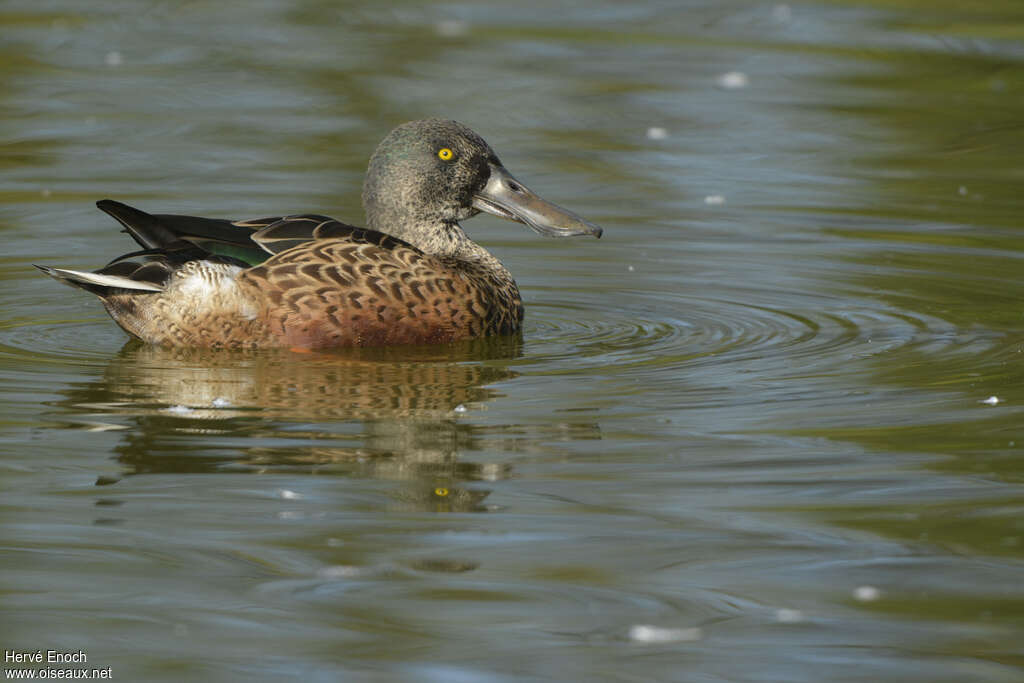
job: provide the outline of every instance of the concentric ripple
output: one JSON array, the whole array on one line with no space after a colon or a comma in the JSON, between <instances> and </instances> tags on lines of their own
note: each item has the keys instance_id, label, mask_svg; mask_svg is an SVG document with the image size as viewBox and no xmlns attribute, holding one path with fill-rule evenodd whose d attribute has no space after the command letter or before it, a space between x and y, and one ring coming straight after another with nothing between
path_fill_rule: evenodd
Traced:
<instances>
[{"instance_id":1,"label":"concentric ripple","mask_svg":"<svg viewBox=\"0 0 1024 683\"><path fill-rule=\"evenodd\" d=\"M56 320L8 320L0 323L0 355L29 364L103 365L124 343L126 337L113 323L98 316L92 320L87 318L66 321Z\"/></svg>"},{"instance_id":2,"label":"concentric ripple","mask_svg":"<svg viewBox=\"0 0 1024 683\"><path fill-rule=\"evenodd\" d=\"M822 298L808 299L807 307L787 310L750 302L749 292L733 298L715 298L637 290L620 291L613 302L595 294L549 295L529 306L525 332L526 363L551 362L570 370L599 366L668 368L684 365L694 368L706 363L720 364L771 358L808 365L841 363L845 354L873 353L913 344L954 338L955 327L938 318L887 310L867 301L860 310L843 301L841 311L820 310ZM28 360L82 364L102 363L121 347L127 338L104 316L84 317L82 307L76 307L77 321L13 319L0 326L0 353ZM780 298L792 301L800 295L791 292Z\"/></svg>"},{"instance_id":3,"label":"concentric ripple","mask_svg":"<svg viewBox=\"0 0 1024 683\"><path fill-rule=\"evenodd\" d=\"M618 292L614 300L593 296L551 297L530 307L527 329L527 357L530 362L538 361L572 371L629 372L635 379L654 380L681 369L689 376L708 366L719 368L741 364L732 370L750 374L752 379L799 373L825 374L839 370L852 358L923 345L942 346L965 341L954 326L940 318L891 310L873 301L854 302L793 292L734 291L715 297L634 290ZM785 309L764 302L767 298L788 302Z\"/></svg>"},{"instance_id":4,"label":"concentric ripple","mask_svg":"<svg viewBox=\"0 0 1024 683\"><path fill-rule=\"evenodd\" d=\"M106 369L106 375L131 378L117 386L165 387L153 400L160 405L193 405L178 394L166 395L166 388L186 386L172 378L195 375L206 392L231 399L234 406L266 409L269 405L289 407L284 412L295 414L298 404L323 415L369 416L393 412L370 400L371 390L359 387L362 368L396 367L383 388L390 395L423 396L408 404L399 399L399 413L446 412L475 399L488 378L448 373L442 381L424 382L422 367L468 367L482 361L496 370L490 381L517 376L523 368L532 376L585 375L595 382L613 379L619 391L645 391L649 401L665 405L727 399L721 390L757 384L773 389L760 395L762 400L780 400L790 396L827 395L836 384L787 381L796 378L842 376L852 361L897 351L955 358L961 348L974 352L992 341L977 331L966 331L941 318L893 308L872 299L777 288L770 290L734 285L707 290L695 287L676 292L637 288L618 290L613 295L585 287L547 288L529 301L523 347L492 349L486 356L467 349L452 357L426 357L412 349L343 364L329 357L280 363L266 359L259 381L247 377L226 388L216 369L227 363L235 373L252 373L231 360L128 356L115 362L127 337L83 293L53 302L51 315L35 321L24 315L8 319L0 329L0 355L25 367L63 365ZM281 386L272 401L258 391L238 392L237 386ZM314 368L298 393L294 387L295 368ZM276 382L269 382L265 367L283 367ZM391 385L421 386L417 391L396 394ZM123 399L138 400L134 390L125 389ZM157 380L146 372L164 373L168 377ZM339 395L343 385L356 399ZM903 356L900 363L913 362L912 356ZM516 369L506 373L494 365Z\"/></svg>"}]
</instances>

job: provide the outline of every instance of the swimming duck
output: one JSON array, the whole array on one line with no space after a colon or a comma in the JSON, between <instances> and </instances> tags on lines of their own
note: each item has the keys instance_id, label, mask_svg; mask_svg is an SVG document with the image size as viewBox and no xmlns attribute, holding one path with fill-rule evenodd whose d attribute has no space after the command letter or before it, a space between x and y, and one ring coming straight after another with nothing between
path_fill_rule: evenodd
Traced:
<instances>
[{"instance_id":1,"label":"swimming duck","mask_svg":"<svg viewBox=\"0 0 1024 683\"><path fill-rule=\"evenodd\" d=\"M129 334L148 343L169 346L248 348L265 347L316 348L438 343L520 331L523 315L521 295L509 271L491 254L468 237L459 223L482 211L525 224L542 235L558 237L585 235L600 237L603 229L531 192L506 170L489 145L468 127L453 121L431 119L402 124L389 133L371 156L362 194L368 227L362 229L321 215L298 215L239 221L147 213L111 199L100 200L96 205L117 220L141 247L92 273L38 265L47 275L97 295L114 321Z\"/></svg>"}]
</instances>

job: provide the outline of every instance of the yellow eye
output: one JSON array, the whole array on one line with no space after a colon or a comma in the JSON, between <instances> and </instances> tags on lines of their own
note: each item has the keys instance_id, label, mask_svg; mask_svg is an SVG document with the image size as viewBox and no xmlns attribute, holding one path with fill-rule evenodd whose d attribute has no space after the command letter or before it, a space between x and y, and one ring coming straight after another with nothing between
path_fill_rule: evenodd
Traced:
<instances>
[{"instance_id":1,"label":"yellow eye","mask_svg":"<svg viewBox=\"0 0 1024 683\"><path fill-rule=\"evenodd\" d=\"M455 156L452 150L448 148L443 148L438 151L438 156L441 160L448 161L450 160Z\"/></svg>"},{"instance_id":2,"label":"yellow eye","mask_svg":"<svg viewBox=\"0 0 1024 683\"><path fill-rule=\"evenodd\" d=\"M449 495L449 490L443 487L439 487L434 490L435 495L441 497L445 497ZM449 152L450 154L450 149Z\"/></svg>"}]
</instances>

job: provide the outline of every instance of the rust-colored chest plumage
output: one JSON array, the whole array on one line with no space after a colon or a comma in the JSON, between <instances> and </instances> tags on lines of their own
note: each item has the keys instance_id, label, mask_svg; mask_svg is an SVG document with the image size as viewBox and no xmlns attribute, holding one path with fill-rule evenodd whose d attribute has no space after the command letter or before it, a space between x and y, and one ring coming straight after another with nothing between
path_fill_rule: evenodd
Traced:
<instances>
[{"instance_id":1,"label":"rust-colored chest plumage","mask_svg":"<svg viewBox=\"0 0 1024 683\"><path fill-rule=\"evenodd\" d=\"M518 289L510 275L493 257L477 262L428 255L405 243L372 231L354 230L346 237L312 240L276 254L259 266L243 269L236 266L193 261L175 271L164 291L151 293L114 293L104 298L109 313L128 332L147 342L166 345L241 348L270 347L316 348L441 343L489 335L516 333L520 328L524 311Z\"/></svg>"},{"instance_id":2,"label":"rust-colored chest plumage","mask_svg":"<svg viewBox=\"0 0 1024 683\"><path fill-rule=\"evenodd\" d=\"M413 247L390 240L382 244L345 239L315 241L284 251L260 266L243 271L238 278L239 287L262 306L260 316L267 327L261 344L308 348L449 342L492 334L507 334L519 331L523 313L519 291L507 271L470 262L427 255Z\"/></svg>"}]
</instances>

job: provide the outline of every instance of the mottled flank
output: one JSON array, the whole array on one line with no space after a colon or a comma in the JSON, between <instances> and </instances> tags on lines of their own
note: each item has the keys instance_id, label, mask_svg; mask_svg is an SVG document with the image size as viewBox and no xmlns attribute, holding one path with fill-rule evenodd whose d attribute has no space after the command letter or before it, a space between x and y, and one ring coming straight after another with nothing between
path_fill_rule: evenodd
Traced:
<instances>
[{"instance_id":1,"label":"mottled flank","mask_svg":"<svg viewBox=\"0 0 1024 683\"><path fill-rule=\"evenodd\" d=\"M388 136L373 156L363 196L371 229L359 228L314 214L239 221L147 213L107 199L97 205L118 220L142 248L118 258L96 272L39 267L53 277L98 295L115 321L130 334L151 344L187 347L276 347L313 348L441 343L520 331L524 311L517 284L498 260L466 236L458 222L483 210L524 223L544 234L559 236L586 234L600 236L601 229L537 197L511 177L484 141L456 122L425 121L402 125Z\"/></svg>"},{"instance_id":2,"label":"mottled flank","mask_svg":"<svg viewBox=\"0 0 1024 683\"><path fill-rule=\"evenodd\" d=\"M282 253L241 275L238 283L254 296L266 291L264 314L268 334L292 346L311 347L351 346L449 342L493 334L507 334L519 331L524 314L518 288L505 269L495 261L490 268L462 260L426 255L411 245L397 244L380 245L354 238L309 243Z\"/></svg>"},{"instance_id":3,"label":"mottled flank","mask_svg":"<svg viewBox=\"0 0 1024 683\"><path fill-rule=\"evenodd\" d=\"M163 293L144 295L126 290L103 297L109 313L126 331L148 342L173 346L240 347L286 346L308 348L449 342L493 334L509 334L519 331L524 313L517 286L504 269L481 267L477 264L431 256L396 240L383 240L384 247L364 237L384 237L377 233L356 230L351 237L316 240L281 252L255 268L244 268L192 260L174 273Z\"/></svg>"}]
</instances>

